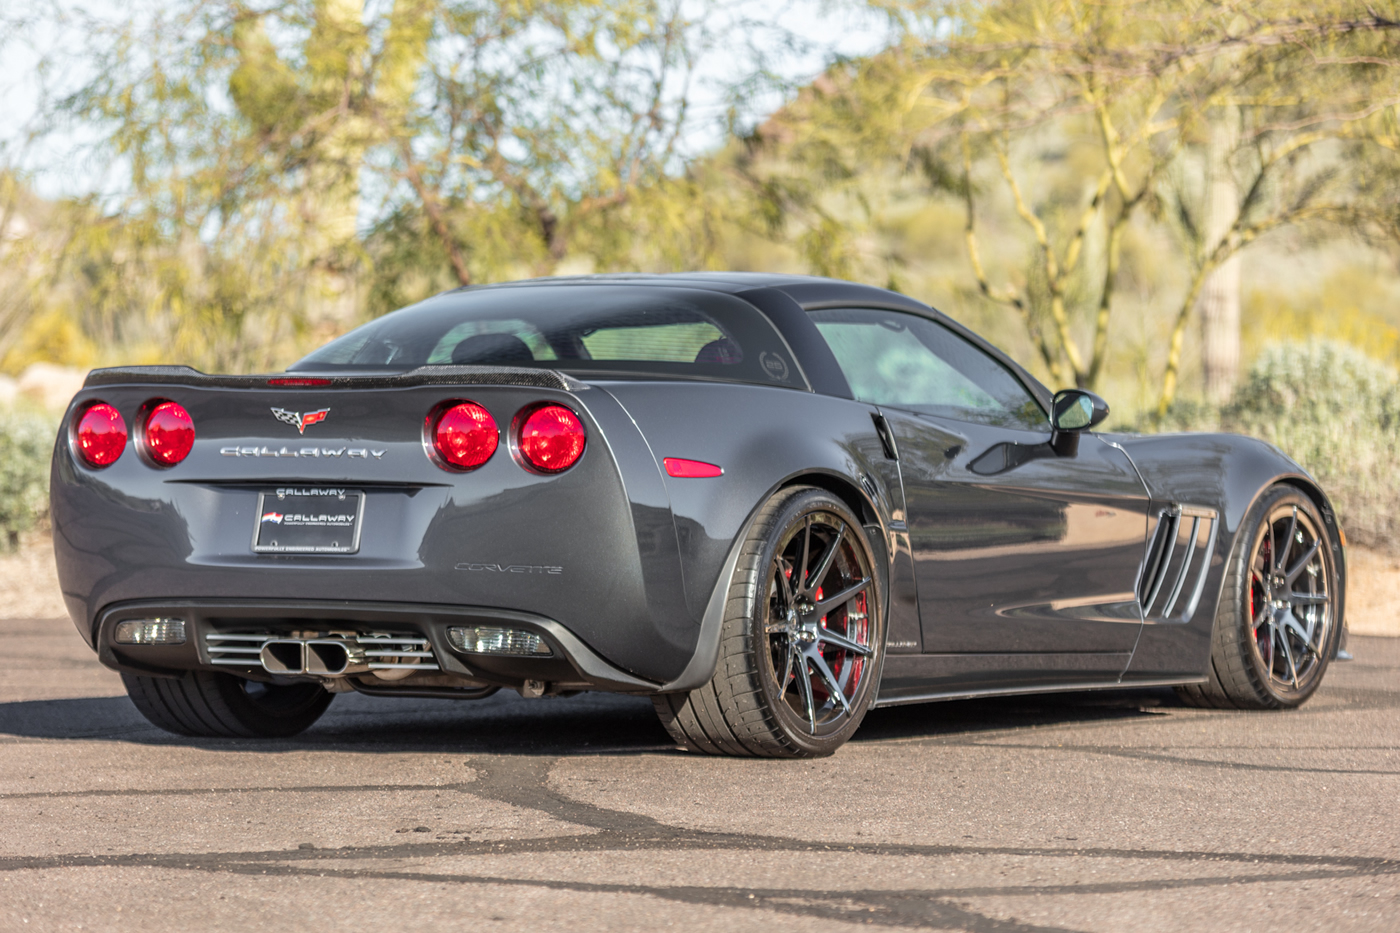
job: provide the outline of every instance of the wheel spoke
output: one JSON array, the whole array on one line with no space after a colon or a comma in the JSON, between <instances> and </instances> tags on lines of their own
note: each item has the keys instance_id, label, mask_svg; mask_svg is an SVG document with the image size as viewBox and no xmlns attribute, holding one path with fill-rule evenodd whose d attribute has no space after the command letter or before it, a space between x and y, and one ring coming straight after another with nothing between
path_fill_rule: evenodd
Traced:
<instances>
[{"instance_id":1,"label":"wheel spoke","mask_svg":"<svg viewBox=\"0 0 1400 933\"><path fill-rule=\"evenodd\" d=\"M784 609L791 609L795 601L794 591L790 577L792 572L791 564L785 559L780 557L777 561L777 573L780 590L783 595Z\"/></svg>"},{"instance_id":2,"label":"wheel spoke","mask_svg":"<svg viewBox=\"0 0 1400 933\"><path fill-rule=\"evenodd\" d=\"M812 524L812 516L808 515L805 520L801 562L798 566L798 578L795 582L797 592L801 593L806 591L805 581L807 576L807 570L810 557L810 551Z\"/></svg>"},{"instance_id":3,"label":"wheel spoke","mask_svg":"<svg viewBox=\"0 0 1400 933\"><path fill-rule=\"evenodd\" d=\"M1321 539L1314 541L1312 545L1285 573L1285 584L1290 587L1311 561L1318 551Z\"/></svg>"},{"instance_id":4,"label":"wheel spoke","mask_svg":"<svg viewBox=\"0 0 1400 933\"><path fill-rule=\"evenodd\" d=\"M797 680L809 724L809 734L815 734L816 722L816 714L815 701L811 684L810 675L807 670L807 658L803 654L797 673Z\"/></svg>"},{"instance_id":5,"label":"wheel spoke","mask_svg":"<svg viewBox=\"0 0 1400 933\"><path fill-rule=\"evenodd\" d=\"M814 651L806 656L826 684L828 692L835 701L839 702L845 713L850 715L851 707L840 685L819 651Z\"/></svg>"},{"instance_id":6,"label":"wheel spoke","mask_svg":"<svg viewBox=\"0 0 1400 933\"><path fill-rule=\"evenodd\" d=\"M790 637L787 643L786 660L784 670L779 682L779 697L785 696L790 681L793 675L794 657L797 653Z\"/></svg>"},{"instance_id":7,"label":"wheel spoke","mask_svg":"<svg viewBox=\"0 0 1400 933\"><path fill-rule=\"evenodd\" d=\"M832 646L860 656L869 656L872 652L872 648L860 644L847 637L822 628L818 633L818 640Z\"/></svg>"},{"instance_id":8,"label":"wheel spoke","mask_svg":"<svg viewBox=\"0 0 1400 933\"><path fill-rule=\"evenodd\" d=\"M845 526L843 523L838 529L837 534L824 551L814 572L805 579L803 589L807 592L811 592L820 586L834 559L845 534Z\"/></svg>"},{"instance_id":9,"label":"wheel spoke","mask_svg":"<svg viewBox=\"0 0 1400 933\"><path fill-rule=\"evenodd\" d=\"M1291 678L1292 686L1298 688L1298 679L1296 666L1292 651L1289 645L1286 630L1276 627L1276 632L1283 651L1289 674Z\"/></svg>"},{"instance_id":10,"label":"wheel spoke","mask_svg":"<svg viewBox=\"0 0 1400 933\"><path fill-rule=\"evenodd\" d=\"M1284 539L1284 546L1281 548L1275 545L1274 564L1274 571L1278 572L1283 570L1285 560L1292 548L1293 540L1297 525L1297 510L1296 505L1293 510L1288 531Z\"/></svg>"},{"instance_id":11,"label":"wheel spoke","mask_svg":"<svg viewBox=\"0 0 1400 933\"><path fill-rule=\"evenodd\" d=\"M1323 594L1288 592L1288 598L1290 602L1306 605L1326 605L1330 600L1328 596Z\"/></svg>"},{"instance_id":12,"label":"wheel spoke","mask_svg":"<svg viewBox=\"0 0 1400 933\"><path fill-rule=\"evenodd\" d=\"M1282 621L1282 626L1285 633L1290 630L1295 633L1303 644L1310 647L1312 639L1312 632L1303 628L1296 618L1291 612L1286 612Z\"/></svg>"},{"instance_id":13,"label":"wheel spoke","mask_svg":"<svg viewBox=\"0 0 1400 933\"><path fill-rule=\"evenodd\" d=\"M834 608L841 606L868 588L870 583L870 578L864 578L834 594L819 601L815 605L815 610L813 614L820 615L826 614Z\"/></svg>"}]
</instances>

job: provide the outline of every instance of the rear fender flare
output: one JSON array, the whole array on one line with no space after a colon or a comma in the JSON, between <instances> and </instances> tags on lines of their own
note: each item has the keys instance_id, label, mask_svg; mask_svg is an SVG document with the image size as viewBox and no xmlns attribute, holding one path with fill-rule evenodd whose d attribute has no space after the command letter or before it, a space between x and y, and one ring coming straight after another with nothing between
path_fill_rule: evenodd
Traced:
<instances>
[{"instance_id":1,"label":"rear fender flare","mask_svg":"<svg viewBox=\"0 0 1400 933\"><path fill-rule=\"evenodd\" d=\"M876 563L882 611L888 612L888 530L879 510L866 491L839 474L821 471L795 474L776 484L754 505L732 543L702 617L699 635L694 654L679 676L661 687L658 693L678 693L697 689L710 681L716 671L720 638L730 586L741 552L759 512L772 497L787 488L808 485L828 492L843 500L861 520ZM879 531L872 537L872 526Z\"/></svg>"}]
</instances>

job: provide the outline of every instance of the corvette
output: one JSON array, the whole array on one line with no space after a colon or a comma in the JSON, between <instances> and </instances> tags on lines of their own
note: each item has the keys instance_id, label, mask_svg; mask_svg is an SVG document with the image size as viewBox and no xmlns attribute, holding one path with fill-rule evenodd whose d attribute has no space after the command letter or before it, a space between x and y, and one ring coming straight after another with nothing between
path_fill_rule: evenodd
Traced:
<instances>
[{"instance_id":1,"label":"corvette","mask_svg":"<svg viewBox=\"0 0 1400 933\"><path fill-rule=\"evenodd\" d=\"M830 279L746 273L564 277L455 290L370 322L273 375L208 375L180 365L96 369L72 403L56 443L50 490L55 549L65 603L79 631L152 723L183 736L291 736L311 726L338 693L478 699L506 687L531 698L597 690L648 696L674 739L698 753L784 757L828 755L849 739L871 707L973 696L1170 685L1193 706L1256 709L1297 707L1316 691L1344 636L1345 538L1319 483L1276 448L1248 437L1214 434L1140 436L1097 432L1109 406L1087 390L1050 391L1003 353L948 317L902 294Z\"/></svg>"}]
</instances>

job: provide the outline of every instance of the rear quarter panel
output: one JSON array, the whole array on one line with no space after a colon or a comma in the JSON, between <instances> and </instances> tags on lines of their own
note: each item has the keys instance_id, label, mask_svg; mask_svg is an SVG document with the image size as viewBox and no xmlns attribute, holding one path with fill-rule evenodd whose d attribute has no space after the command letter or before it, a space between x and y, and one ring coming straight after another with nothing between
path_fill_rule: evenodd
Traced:
<instances>
[{"instance_id":1,"label":"rear quarter panel","mask_svg":"<svg viewBox=\"0 0 1400 933\"><path fill-rule=\"evenodd\" d=\"M623 405L646 438L657 464L672 456L720 465L725 472L719 477L699 479L664 478L684 570L685 604L692 617L700 620L719 581L727 557L753 514L779 488L805 476L815 482L840 484L859 500L885 537L892 513L902 513L902 491L892 462L885 460L871 417L872 406L797 390L714 383L654 383L637 381L601 384Z\"/></svg>"}]
</instances>

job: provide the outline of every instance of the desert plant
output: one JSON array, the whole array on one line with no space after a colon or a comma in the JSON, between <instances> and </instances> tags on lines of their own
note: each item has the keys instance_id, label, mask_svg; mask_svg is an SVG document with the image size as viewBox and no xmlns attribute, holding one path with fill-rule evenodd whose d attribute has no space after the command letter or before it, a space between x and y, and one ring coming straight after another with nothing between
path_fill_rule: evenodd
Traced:
<instances>
[{"instance_id":1,"label":"desert plant","mask_svg":"<svg viewBox=\"0 0 1400 933\"><path fill-rule=\"evenodd\" d=\"M11 550L18 544L19 536L43 520L47 512L50 462L54 439L54 428L49 419L36 414L0 411L0 548Z\"/></svg>"},{"instance_id":2,"label":"desert plant","mask_svg":"<svg viewBox=\"0 0 1400 933\"><path fill-rule=\"evenodd\" d=\"M1223 429L1253 435L1275 444L1315 475L1330 495L1351 543L1400 551L1400 372L1369 357L1348 344L1320 339L1314 342L1278 344L1263 351L1230 402L1219 413Z\"/></svg>"}]
</instances>

